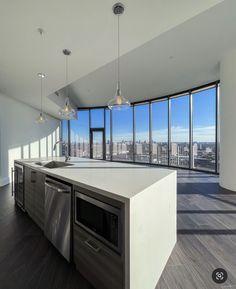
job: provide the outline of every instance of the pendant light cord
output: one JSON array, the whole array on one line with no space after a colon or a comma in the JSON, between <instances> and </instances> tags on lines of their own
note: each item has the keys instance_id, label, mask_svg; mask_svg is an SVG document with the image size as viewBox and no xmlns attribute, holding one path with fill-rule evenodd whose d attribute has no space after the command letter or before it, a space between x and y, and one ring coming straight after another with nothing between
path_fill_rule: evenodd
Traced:
<instances>
[{"instance_id":1,"label":"pendant light cord","mask_svg":"<svg viewBox=\"0 0 236 289\"><path fill-rule=\"evenodd\" d=\"M122 96L121 89L121 81L120 76L121 66L121 62L120 37L120 16L123 14L125 6L121 3L117 3L112 6L113 13L117 18L118 16L117 23L117 58L115 62L113 63L116 63L117 67L114 67L115 76L117 77L117 85L115 97L112 98L108 103L108 107L110 110L117 109L117 110L129 108L130 104L129 100ZM116 29L115 25L114 23L114 26Z\"/></svg>"},{"instance_id":2,"label":"pendant light cord","mask_svg":"<svg viewBox=\"0 0 236 289\"><path fill-rule=\"evenodd\" d=\"M41 99L41 115L43 112L43 72L41 71L40 83ZM44 32L42 28L39 28L39 32L41 36L42 45L41 49L42 55L43 57L43 32Z\"/></svg>"},{"instance_id":3,"label":"pendant light cord","mask_svg":"<svg viewBox=\"0 0 236 289\"><path fill-rule=\"evenodd\" d=\"M42 109L43 103L43 99L42 101L43 97L43 79L42 75L40 79L41 89L41 114L43 111L43 107Z\"/></svg>"},{"instance_id":4,"label":"pendant light cord","mask_svg":"<svg viewBox=\"0 0 236 289\"><path fill-rule=\"evenodd\" d=\"M118 15L118 21L117 34L118 48L117 55L118 53L117 64L117 83L119 91L120 89L120 15Z\"/></svg>"},{"instance_id":5,"label":"pendant light cord","mask_svg":"<svg viewBox=\"0 0 236 289\"><path fill-rule=\"evenodd\" d=\"M66 91L67 89L66 93L68 98L69 98L69 94L68 79L68 57L70 56L66 55L66 88L67 86Z\"/></svg>"}]
</instances>

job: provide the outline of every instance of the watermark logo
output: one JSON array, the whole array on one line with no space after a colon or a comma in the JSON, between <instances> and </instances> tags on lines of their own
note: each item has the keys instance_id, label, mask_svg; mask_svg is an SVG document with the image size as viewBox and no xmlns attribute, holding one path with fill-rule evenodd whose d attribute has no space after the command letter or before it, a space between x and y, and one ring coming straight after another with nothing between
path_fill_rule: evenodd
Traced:
<instances>
[{"instance_id":1,"label":"watermark logo","mask_svg":"<svg viewBox=\"0 0 236 289\"><path fill-rule=\"evenodd\" d=\"M219 284L220 284L224 283L227 279L228 278L228 274L227 274L226 270L222 269L223 268L218 268L214 270L212 274L212 277L213 281Z\"/></svg>"}]
</instances>

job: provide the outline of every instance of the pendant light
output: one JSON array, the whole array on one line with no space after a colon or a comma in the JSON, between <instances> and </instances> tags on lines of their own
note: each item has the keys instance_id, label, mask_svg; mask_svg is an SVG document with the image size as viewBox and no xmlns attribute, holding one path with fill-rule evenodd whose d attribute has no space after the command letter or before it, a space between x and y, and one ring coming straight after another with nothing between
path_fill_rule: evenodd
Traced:
<instances>
[{"instance_id":1,"label":"pendant light","mask_svg":"<svg viewBox=\"0 0 236 289\"><path fill-rule=\"evenodd\" d=\"M45 78L45 74L41 72L37 74L40 79L40 86L41 102L40 113L38 117L36 118L36 122L40 124L42 124L46 122L47 121L46 117L43 112L43 79ZM42 37L43 33L44 32L42 28L39 28L38 31L41 37Z\"/></svg>"},{"instance_id":2,"label":"pendant light","mask_svg":"<svg viewBox=\"0 0 236 289\"><path fill-rule=\"evenodd\" d=\"M43 79L45 78L45 74L40 72L39 74L38 72L38 77L40 78L40 82L41 98L41 108L40 113L36 120L36 122L42 124L40 123L45 123L47 121L46 117L43 112L42 106L43 100Z\"/></svg>"},{"instance_id":3,"label":"pendant light","mask_svg":"<svg viewBox=\"0 0 236 289\"><path fill-rule=\"evenodd\" d=\"M130 107L130 103L129 100L124 97L121 92L120 75L120 15L123 14L124 10L124 5L121 3L116 3L113 7L113 13L117 16L118 22L118 28L117 35L118 39L117 40L118 44L118 48L117 50L118 54L117 61L117 86L116 93L115 97L108 102L108 105L109 109L113 110L117 110L126 109Z\"/></svg>"},{"instance_id":4,"label":"pendant light","mask_svg":"<svg viewBox=\"0 0 236 289\"><path fill-rule=\"evenodd\" d=\"M72 119L76 119L76 110L72 108L71 103L70 105L69 94L68 76L68 57L71 55L71 51L67 49L65 49L64 48L63 53L66 57L66 95L67 93L66 98L63 107L59 109L59 113L62 119L70 120Z\"/></svg>"}]
</instances>

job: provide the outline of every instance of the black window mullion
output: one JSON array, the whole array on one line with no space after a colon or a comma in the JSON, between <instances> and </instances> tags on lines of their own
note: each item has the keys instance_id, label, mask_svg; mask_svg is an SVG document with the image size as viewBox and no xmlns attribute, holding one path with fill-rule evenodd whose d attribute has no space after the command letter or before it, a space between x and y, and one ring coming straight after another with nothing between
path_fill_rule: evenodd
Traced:
<instances>
[{"instance_id":1,"label":"black window mullion","mask_svg":"<svg viewBox=\"0 0 236 289\"><path fill-rule=\"evenodd\" d=\"M133 104L133 161L134 163L136 158L135 155L136 157L135 146L136 137L135 134L136 127L135 118L135 107Z\"/></svg>"},{"instance_id":2,"label":"black window mullion","mask_svg":"<svg viewBox=\"0 0 236 289\"><path fill-rule=\"evenodd\" d=\"M91 109L89 109L89 142L90 154L90 158L92 158L92 144L91 139L92 141L91 134Z\"/></svg>"},{"instance_id":3,"label":"black window mullion","mask_svg":"<svg viewBox=\"0 0 236 289\"><path fill-rule=\"evenodd\" d=\"M110 159L112 162L113 158L113 129L112 114L112 110L110 110Z\"/></svg>"},{"instance_id":4,"label":"black window mullion","mask_svg":"<svg viewBox=\"0 0 236 289\"><path fill-rule=\"evenodd\" d=\"M218 171L218 166L219 150L219 145L218 147L219 141L219 130L218 132L219 126L218 120L219 114L219 95L218 91L219 87L219 83L216 83L215 90L216 88L216 95L215 93L216 99L216 108L215 131L215 173L219 172Z\"/></svg>"},{"instance_id":5,"label":"black window mullion","mask_svg":"<svg viewBox=\"0 0 236 289\"><path fill-rule=\"evenodd\" d=\"M149 163L152 163L152 106L150 101L149 104Z\"/></svg>"},{"instance_id":6,"label":"black window mullion","mask_svg":"<svg viewBox=\"0 0 236 289\"><path fill-rule=\"evenodd\" d=\"M70 120L68 120L67 123L67 131L68 129L67 133L68 143L68 148L69 156L71 156L71 139L70 124Z\"/></svg>"},{"instance_id":7,"label":"black window mullion","mask_svg":"<svg viewBox=\"0 0 236 289\"><path fill-rule=\"evenodd\" d=\"M193 117L193 110L192 93L190 90L189 95L189 168L192 168L193 166Z\"/></svg>"},{"instance_id":8,"label":"black window mullion","mask_svg":"<svg viewBox=\"0 0 236 289\"><path fill-rule=\"evenodd\" d=\"M104 127L103 136L103 151L104 149L103 154L104 160L106 160L106 119L105 110L103 107L103 113L104 125L103 129Z\"/></svg>"},{"instance_id":9,"label":"black window mullion","mask_svg":"<svg viewBox=\"0 0 236 289\"><path fill-rule=\"evenodd\" d=\"M168 98L168 166L170 166L171 162L170 164L171 148L171 100L169 96Z\"/></svg>"}]
</instances>

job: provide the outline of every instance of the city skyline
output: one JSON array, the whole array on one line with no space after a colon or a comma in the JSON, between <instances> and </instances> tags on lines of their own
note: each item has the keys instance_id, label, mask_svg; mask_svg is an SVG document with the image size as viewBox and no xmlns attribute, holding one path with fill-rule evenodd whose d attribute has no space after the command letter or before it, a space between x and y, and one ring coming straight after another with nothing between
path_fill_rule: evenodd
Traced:
<instances>
[{"instance_id":1,"label":"city skyline","mask_svg":"<svg viewBox=\"0 0 236 289\"><path fill-rule=\"evenodd\" d=\"M125 110L115 111L111 111L103 108L78 111L78 120L70 120L70 136L72 153L77 156L90 157L90 128L101 128L105 130L106 158L110 159L110 147L112 144L113 159L126 161L133 160L140 162L150 162L158 164L168 164L168 139L170 135L170 157L169 164L184 167L189 167L190 139L190 116L192 116L192 166L199 168L205 168L213 171L215 167L216 151L216 88L212 87L207 89L193 93L190 99L188 94L168 99L152 102L150 107L150 103L145 103L133 106ZM93 148L96 156L100 158L103 154L102 149L102 138L100 134L100 142L94 139ZM151 133L151 145L150 142L149 130ZM112 112L112 125L110 122ZM167 132L170 125L170 133ZM190 100L192 100L192 105L190 106ZM135 124L135 131L132 129ZM112 139L111 136L111 126L112 128ZM190 107L192 107L191 114L190 113ZM151 132L149 127L151 123Z\"/></svg>"},{"instance_id":2,"label":"city skyline","mask_svg":"<svg viewBox=\"0 0 236 289\"><path fill-rule=\"evenodd\" d=\"M214 142L215 140L215 108L215 88L209 89L194 93L192 97L193 101L193 137L195 141ZM189 99L187 95L174 98L170 100L171 104L171 129L172 139L175 141L188 141L189 133ZM126 110L114 111L112 117L113 139L120 142L122 138L128 140L133 139L133 107ZM167 137L168 117L168 101L165 100L152 103L152 132L153 138L158 138L158 141L165 141ZM149 104L143 104L141 105L135 106L136 126L136 139L142 141L147 139L149 120ZM80 140L83 139L89 139L89 116L88 111L78 111L78 120L71 120L71 139L76 138ZM103 109L95 109L91 111L91 127L104 127ZM106 135L111 131L109 130Z\"/></svg>"},{"instance_id":3,"label":"city skyline","mask_svg":"<svg viewBox=\"0 0 236 289\"><path fill-rule=\"evenodd\" d=\"M194 130L194 134L195 142L215 142L215 126L206 126L204 127L195 127ZM171 131L173 128L174 132L172 135L174 138L176 142L184 142L188 141L187 137L189 136L189 129L180 127L173 127L172 126ZM76 139L76 140L81 142L83 139L89 141L89 130L81 134L71 129L71 133L72 139ZM132 141L133 139L133 133L128 133L126 134L122 133L118 134L116 133L115 137L115 141L121 141L123 140L128 141ZM159 135L157 143L158 142L164 142L166 141L167 129L162 129L164 130L152 130L152 134ZM139 138L138 140L136 136L136 141L145 141L147 132L145 131L143 132L139 132ZM176 141L176 139L180 139L178 140Z\"/></svg>"}]
</instances>

